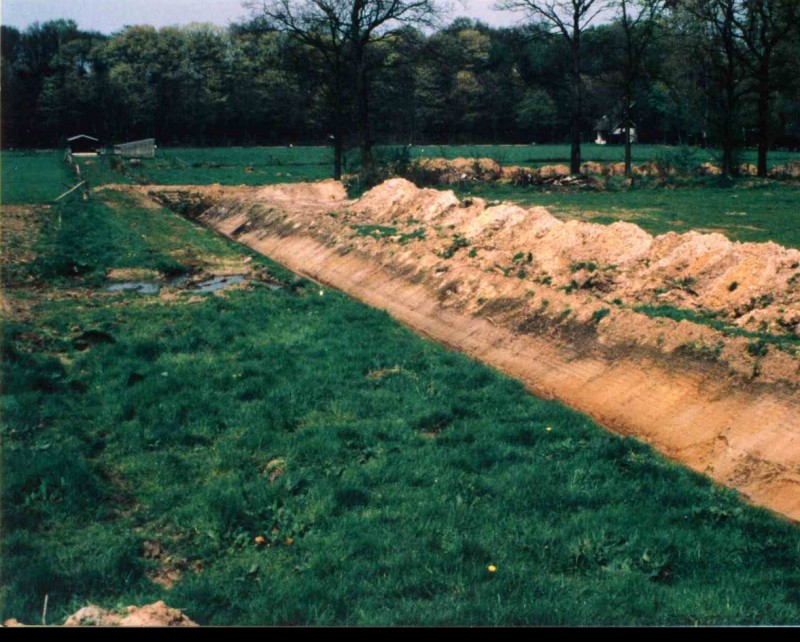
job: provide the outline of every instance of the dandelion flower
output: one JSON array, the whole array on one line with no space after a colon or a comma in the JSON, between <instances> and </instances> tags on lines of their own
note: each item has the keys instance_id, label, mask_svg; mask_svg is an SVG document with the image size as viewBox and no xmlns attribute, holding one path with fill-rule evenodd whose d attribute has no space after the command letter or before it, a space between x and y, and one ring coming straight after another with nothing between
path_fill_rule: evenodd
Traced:
<instances>
[{"instance_id":1,"label":"dandelion flower","mask_svg":"<svg viewBox=\"0 0 800 642\"><path fill-rule=\"evenodd\" d=\"M496 566L492 565L489 565L488 567L488 571L491 573L495 573L497 569Z\"/></svg>"},{"instance_id":2,"label":"dandelion flower","mask_svg":"<svg viewBox=\"0 0 800 642\"><path fill-rule=\"evenodd\" d=\"M553 430L554 429L550 426L548 426L547 425L546 430L549 432Z\"/></svg>"},{"instance_id":3,"label":"dandelion flower","mask_svg":"<svg viewBox=\"0 0 800 642\"><path fill-rule=\"evenodd\" d=\"M259 545L264 544L266 540L265 539L263 536L256 536L254 540L257 545Z\"/></svg>"}]
</instances>

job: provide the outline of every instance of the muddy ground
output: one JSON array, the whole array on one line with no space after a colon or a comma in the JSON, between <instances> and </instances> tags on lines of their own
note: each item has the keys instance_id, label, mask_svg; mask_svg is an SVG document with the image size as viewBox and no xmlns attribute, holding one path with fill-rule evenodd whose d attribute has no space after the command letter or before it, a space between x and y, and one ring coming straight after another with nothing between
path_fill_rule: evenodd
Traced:
<instances>
[{"instance_id":1,"label":"muddy ground","mask_svg":"<svg viewBox=\"0 0 800 642\"><path fill-rule=\"evenodd\" d=\"M800 363L795 342L800 333L800 251L767 244L735 243L718 234L670 234L654 237L629 222L606 226L576 221L561 222L542 208L488 203L480 199L459 200L452 192L419 189L404 179L392 179L354 201L349 200L342 185L333 181L259 188L185 187L119 187L169 206L307 276L340 289L391 314L414 329L521 379L535 394L557 398L585 412L609 428L644 439L670 457L742 491L755 502L800 520ZM652 315L654 307L688 315L680 321Z\"/></svg>"}]
</instances>

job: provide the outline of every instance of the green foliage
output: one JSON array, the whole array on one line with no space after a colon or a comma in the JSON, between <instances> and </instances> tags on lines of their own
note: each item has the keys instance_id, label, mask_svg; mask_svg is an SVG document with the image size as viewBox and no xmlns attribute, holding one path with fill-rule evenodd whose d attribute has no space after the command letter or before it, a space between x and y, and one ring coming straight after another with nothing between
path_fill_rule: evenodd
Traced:
<instances>
[{"instance_id":1,"label":"green foliage","mask_svg":"<svg viewBox=\"0 0 800 642\"><path fill-rule=\"evenodd\" d=\"M469 241L465 238L457 234L453 238L452 244L441 253L442 258L449 259L453 257L459 249L467 247L470 245Z\"/></svg>"},{"instance_id":2,"label":"green foliage","mask_svg":"<svg viewBox=\"0 0 800 642\"><path fill-rule=\"evenodd\" d=\"M425 227L421 227L411 232L400 235L399 240L400 244L406 244L415 240L424 240L426 237Z\"/></svg>"},{"instance_id":3,"label":"green foliage","mask_svg":"<svg viewBox=\"0 0 800 642\"><path fill-rule=\"evenodd\" d=\"M760 339L747 345L747 351L751 356L758 357L763 357L767 355L769 350L769 346L767 342L764 338L760 338Z\"/></svg>"},{"instance_id":4,"label":"green foliage","mask_svg":"<svg viewBox=\"0 0 800 642\"><path fill-rule=\"evenodd\" d=\"M595 272L597 269L597 265L593 262L574 262L570 267L570 271L573 273L583 270L590 272Z\"/></svg>"},{"instance_id":5,"label":"green foliage","mask_svg":"<svg viewBox=\"0 0 800 642\"><path fill-rule=\"evenodd\" d=\"M688 174L692 169L698 165L698 151L686 145L675 147L666 147L661 149L656 152L652 159L654 163L661 173L665 174L673 170L681 174Z\"/></svg>"}]
</instances>

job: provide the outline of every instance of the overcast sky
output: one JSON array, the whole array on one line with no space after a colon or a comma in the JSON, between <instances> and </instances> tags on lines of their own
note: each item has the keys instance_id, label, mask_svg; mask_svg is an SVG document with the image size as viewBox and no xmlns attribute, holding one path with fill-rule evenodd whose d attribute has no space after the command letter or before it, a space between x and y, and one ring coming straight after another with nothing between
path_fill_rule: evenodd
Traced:
<instances>
[{"instance_id":1,"label":"overcast sky","mask_svg":"<svg viewBox=\"0 0 800 642\"><path fill-rule=\"evenodd\" d=\"M22 29L37 21L41 22L59 18L72 18L83 29L111 33L126 25L147 24L155 26L182 25L194 22L211 22L223 26L246 15L246 11L242 7L242 0L0 0L0 22ZM491 10L497 0L463 0L453 2L452 18L462 15L476 18L495 26L513 25L519 18L513 14Z\"/></svg>"}]
</instances>

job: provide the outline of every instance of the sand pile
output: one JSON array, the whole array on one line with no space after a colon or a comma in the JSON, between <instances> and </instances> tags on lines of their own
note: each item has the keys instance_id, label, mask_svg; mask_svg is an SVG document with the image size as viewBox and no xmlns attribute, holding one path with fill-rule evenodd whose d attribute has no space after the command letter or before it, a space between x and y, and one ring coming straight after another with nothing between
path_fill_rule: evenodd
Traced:
<instances>
[{"instance_id":1,"label":"sand pile","mask_svg":"<svg viewBox=\"0 0 800 642\"><path fill-rule=\"evenodd\" d=\"M546 278L556 287L599 288L606 299L618 298L629 304L671 305L692 310L710 311L731 322L755 331L800 331L794 320L796 310L800 309L800 251L781 247L773 243L734 243L720 234L670 233L655 238L634 224L625 222L603 225L579 221L560 221L540 207L525 209L508 203L491 207L479 198L461 203L453 193L418 188L403 179L394 179L372 189L351 208L376 224L413 218L439 228L448 237L464 237L474 247L488 250L491 260L511 265L516 255L525 254L528 273Z\"/></svg>"},{"instance_id":2,"label":"sand pile","mask_svg":"<svg viewBox=\"0 0 800 642\"><path fill-rule=\"evenodd\" d=\"M373 220L377 223L389 222L399 218L432 221L450 209L458 206L460 202L453 192L430 189L419 189L412 183L404 179L390 179L366 193L363 197L352 206L353 211L363 213L369 212Z\"/></svg>"},{"instance_id":3,"label":"sand pile","mask_svg":"<svg viewBox=\"0 0 800 642\"><path fill-rule=\"evenodd\" d=\"M458 158L450 160L439 158L422 158L414 160L411 164L410 171L414 174L424 176L427 182L446 184L451 184L457 182L494 181L503 176L503 170L497 162L491 159L483 158L476 159Z\"/></svg>"}]
</instances>

